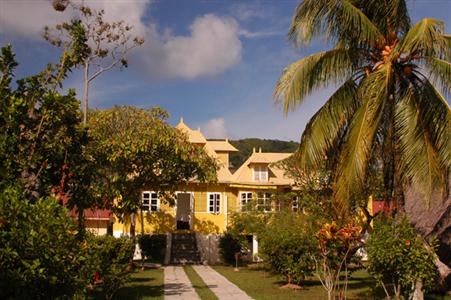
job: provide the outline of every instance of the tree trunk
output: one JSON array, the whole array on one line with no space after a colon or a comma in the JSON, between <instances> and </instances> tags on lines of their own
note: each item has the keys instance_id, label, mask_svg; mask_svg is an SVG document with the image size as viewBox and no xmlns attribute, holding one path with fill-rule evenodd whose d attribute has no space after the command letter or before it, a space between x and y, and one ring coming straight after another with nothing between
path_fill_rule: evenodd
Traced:
<instances>
[{"instance_id":1,"label":"tree trunk","mask_svg":"<svg viewBox=\"0 0 451 300\"><path fill-rule=\"evenodd\" d=\"M131 217L130 230L130 239L134 240L135 238L136 222L136 213L131 213Z\"/></svg>"},{"instance_id":2,"label":"tree trunk","mask_svg":"<svg viewBox=\"0 0 451 300\"><path fill-rule=\"evenodd\" d=\"M85 233L84 232L85 228L84 221L84 209L80 207L77 206L78 216L78 228L79 234Z\"/></svg>"},{"instance_id":3,"label":"tree trunk","mask_svg":"<svg viewBox=\"0 0 451 300\"><path fill-rule=\"evenodd\" d=\"M86 62L84 68L84 90L83 109L83 125L85 125L86 127L87 121L88 101L89 89L89 64L90 63Z\"/></svg>"},{"instance_id":4,"label":"tree trunk","mask_svg":"<svg viewBox=\"0 0 451 300\"><path fill-rule=\"evenodd\" d=\"M417 280L415 283L413 295L412 300L423 300L424 298L423 288L423 284L421 280Z\"/></svg>"}]
</instances>

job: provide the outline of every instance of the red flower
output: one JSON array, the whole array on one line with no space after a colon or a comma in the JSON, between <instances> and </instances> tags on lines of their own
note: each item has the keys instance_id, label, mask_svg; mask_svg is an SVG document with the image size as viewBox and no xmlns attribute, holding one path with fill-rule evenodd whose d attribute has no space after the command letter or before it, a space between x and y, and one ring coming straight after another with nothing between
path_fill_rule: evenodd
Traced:
<instances>
[{"instance_id":1,"label":"red flower","mask_svg":"<svg viewBox=\"0 0 451 300\"><path fill-rule=\"evenodd\" d=\"M409 246L410 248L411 242L410 240L406 240L405 244L408 248Z\"/></svg>"}]
</instances>

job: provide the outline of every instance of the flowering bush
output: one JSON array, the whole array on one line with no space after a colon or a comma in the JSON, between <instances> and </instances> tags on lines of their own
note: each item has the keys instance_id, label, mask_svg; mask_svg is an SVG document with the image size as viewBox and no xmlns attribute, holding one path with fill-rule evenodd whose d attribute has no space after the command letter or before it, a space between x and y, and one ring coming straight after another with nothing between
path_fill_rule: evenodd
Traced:
<instances>
[{"instance_id":1,"label":"flowering bush","mask_svg":"<svg viewBox=\"0 0 451 300\"><path fill-rule=\"evenodd\" d=\"M317 232L316 237L318 241L319 252L315 258L316 266L316 274L328 294L328 299L334 299L334 295L335 291L340 290L339 277L341 272L344 271L345 279L343 290L346 291L346 287L348 274L347 266L355 252L361 245L362 226L350 224L340 227L334 222L324 224L322 228ZM345 296L344 292L339 295Z\"/></svg>"},{"instance_id":2,"label":"flowering bush","mask_svg":"<svg viewBox=\"0 0 451 300\"><path fill-rule=\"evenodd\" d=\"M375 221L374 231L367 244L367 248L369 263L369 273L372 274L383 288L388 298L392 293L397 298L407 294L412 293L418 280L426 289L431 288L437 275L437 271L433 259L433 254L428 251L425 247L422 239L418 237L414 229L406 218L397 219L389 218L380 218ZM393 293L389 292L389 285L393 285Z\"/></svg>"}]
</instances>

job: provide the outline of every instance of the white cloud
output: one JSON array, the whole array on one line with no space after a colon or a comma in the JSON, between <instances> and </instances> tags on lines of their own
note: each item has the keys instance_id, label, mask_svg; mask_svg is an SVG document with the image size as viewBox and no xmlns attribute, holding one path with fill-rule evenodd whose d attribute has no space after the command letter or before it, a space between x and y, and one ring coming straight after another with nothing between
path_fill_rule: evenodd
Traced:
<instances>
[{"instance_id":1,"label":"white cloud","mask_svg":"<svg viewBox=\"0 0 451 300\"><path fill-rule=\"evenodd\" d=\"M284 35L286 32L282 30L275 30L259 31L255 31L253 32L245 29L241 29L239 32L240 36L242 36L248 38L257 38L273 36L278 35Z\"/></svg>"},{"instance_id":2,"label":"white cloud","mask_svg":"<svg viewBox=\"0 0 451 300\"><path fill-rule=\"evenodd\" d=\"M54 11L50 0L0 0L0 33L24 37L37 40L41 39L41 34L45 25L52 26L69 19L75 15L74 11L70 6L63 12ZM117 1L86 0L85 4L97 10L105 9L105 18L110 21L116 21L124 18L124 11L127 11L126 18L128 24L132 25L138 34L143 34L145 29L141 19L150 3L150 0ZM73 2L82 2L77 0Z\"/></svg>"},{"instance_id":3,"label":"white cloud","mask_svg":"<svg viewBox=\"0 0 451 300\"><path fill-rule=\"evenodd\" d=\"M223 139L228 137L227 131L225 126L225 122L223 118L213 118L208 121L203 125L201 126L201 130L207 138L219 139Z\"/></svg>"},{"instance_id":4,"label":"white cloud","mask_svg":"<svg viewBox=\"0 0 451 300\"><path fill-rule=\"evenodd\" d=\"M192 79L220 74L237 64L241 59L242 44L239 38L239 27L235 19L208 14L197 17L189 27L190 33L186 36L176 35L172 33L170 28L163 28L160 33L157 24L152 23L148 24L144 23L143 18L150 8L151 0L117 1L110 1L88 0L84 2L93 9L105 9L105 18L109 21L123 20L134 27L134 34L144 37L146 43L130 55L134 63L140 67L145 73L154 78L173 78ZM76 14L70 7L63 12L57 12L51 6L51 0L0 0L0 33L10 36L40 40L43 29L46 25L52 26L70 18Z\"/></svg>"},{"instance_id":5,"label":"white cloud","mask_svg":"<svg viewBox=\"0 0 451 300\"><path fill-rule=\"evenodd\" d=\"M196 18L190 27L190 34L187 36L175 36L166 30L164 39L156 32L156 26L149 27L146 37L150 38L139 51L146 57L144 66L149 74L158 77L192 79L205 76L216 75L225 71L238 63L241 59L242 44L239 38L239 27L234 19L219 17L212 14L209 14Z\"/></svg>"}]
</instances>

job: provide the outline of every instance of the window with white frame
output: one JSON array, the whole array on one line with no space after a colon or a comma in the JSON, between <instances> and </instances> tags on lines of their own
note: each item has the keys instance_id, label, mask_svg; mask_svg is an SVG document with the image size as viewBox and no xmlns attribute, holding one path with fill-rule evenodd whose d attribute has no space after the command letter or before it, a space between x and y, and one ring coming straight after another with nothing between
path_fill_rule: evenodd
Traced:
<instances>
[{"instance_id":1,"label":"window with white frame","mask_svg":"<svg viewBox=\"0 0 451 300\"><path fill-rule=\"evenodd\" d=\"M240 195L240 205L241 211L246 211L249 209L252 204L252 199L253 195L252 192L241 192Z\"/></svg>"},{"instance_id":2,"label":"window with white frame","mask_svg":"<svg viewBox=\"0 0 451 300\"><path fill-rule=\"evenodd\" d=\"M267 182L268 180L268 170L267 166L254 166L253 169L253 177L254 181L259 182Z\"/></svg>"},{"instance_id":3,"label":"window with white frame","mask_svg":"<svg viewBox=\"0 0 451 300\"><path fill-rule=\"evenodd\" d=\"M267 192L258 192L257 195L257 210L266 212L270 212L271 210L271 201L272 203L271 197L271 193Z\"/></svg>"},{"instance_id":4,"label":"window with white frame","mask_svg":"<svg viewBox=\"0 0 451 300\"><path fill-rule=\"evenodd\" d=\"M209 193L207 194L208 200L208 212L211 213L220 213L221 199L221 193Z\"/></svg>"},{"instance_id":5,"label":"window with white frame","mask_svg":"<svg viewBox=\"0 0 451 300\"><path fill-rule=\"evenodd\" d=\"M299 210L299 196L294 196L292 199L292 203L291 207L293 212L298 212Z\"/></svg>"},{"instance_id":6,"label":"window with white frame","mask_svg":"<svg viewBox=\"0 0 451 300\"><path fill-rule=\"evenodd\" d=\"M160 211L160 200L158 197L158 193L156 192L146 191L142 193L142 207L143 211L156 212Z\"/></svg>"}]
</instances>

